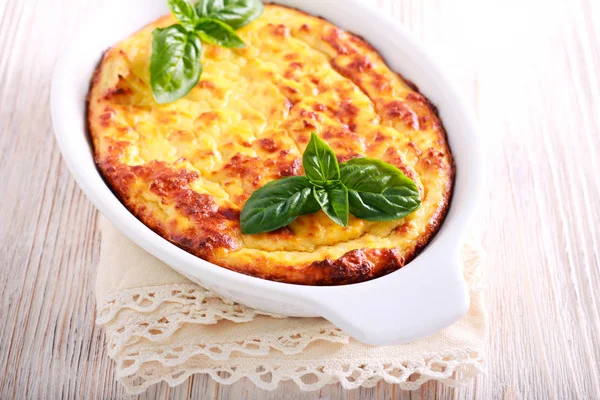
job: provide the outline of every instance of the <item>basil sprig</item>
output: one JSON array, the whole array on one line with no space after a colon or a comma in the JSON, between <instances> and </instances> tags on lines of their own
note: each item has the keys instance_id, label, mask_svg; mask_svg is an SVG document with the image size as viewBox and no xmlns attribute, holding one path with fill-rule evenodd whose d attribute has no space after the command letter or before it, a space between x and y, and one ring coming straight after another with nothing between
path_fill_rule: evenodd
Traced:
<instances>
[{"instance_id":1,"label":"basil sprig","mask_svg":"<svg viewBox=\"0 0 600 400\"><path fill-rule=\"evenodd\" d=\"M370 221L386 221L400 219L420 208L421 202L417 186L412 180L404 175L397 167L379 160L368 158L356 158L339 165L332 149L313 132L310 141L303 155L303 165L306 175L283 178L269 183L254 192L246 202L240 216L241 227L243 234L253 234L272 231L287 225L301 215L309 214L322 210L337 224L346 227L350 213L359 218Z\"/></svg>"},{"instance_id":2,"label":"basil sprig","mask_svg":"<svg viewBox=\"0 0 600 400\"><path fill-rule=\"evenodd\" d=\"M200 16L217 19L225 23L235 30L244 26L261 15L264 7L260 0L200 0L196 5L196 10Z\"/></svg>"},{"instance_id":3,"label":"basil sprig","mask_svg":"<svg viewBox=\"0 0 600 400\"><path fill-rule=\"evenodd\" d=\"M335 223L344 227L347 226L349 209L348 190L341 182L337 181L328 182L322 187L317 184L316 183L313 189L313 194L322 209Z\"/></svg>"},{"instance_id":4,"label":"basil sprig","mask_svg":"<svg viewBox=\"0 0 600 400\"><path fill-rule=\"evenodd\" d=\"M270 182L254 193L246 204L251 203L251 207L244 207L241 213L241 228L244 233L249 234L275 230L290 223L303 213L303 209L308 202L309 198L312 194L312 188L308 179L303 176L294 176Z\"/></svg>"},{"instance_id":5,"label":"basil sprig","mask_svg":"<svg viewBox=\"0 0 600 400\"><path fill-rule=\"evenodd\" d=\"M417 188L414 182L393 165L375 159L365 158L355 158L344 163L340 166L341 178L342 183L348 188L349 206L350 212L358 218L370 221L384 221L402 218L419 208L421 202Z\"/></svg>"},{"instance_id":6,"label":"basil sprig","mask_svg":"<svg viewBox=\"0 0 600 400\"><path fill-rule=\"evenodd\" d=\"M324 141L319 138L316 134L312 133L311 138L303 155L303 166L307 177L311 182L324 184L329 181L336 182L340 180L340 170L335 153Z\"/></svg>"},{"instance_id":7,"label":"basil sprig","mask_svg":"<svg viewBox=\"0 0 600 400\"><path fill-rule=\"evenodd\" d=\"M170 10L180 23L164 28L158 28L153 31L152 38L152 52L150 64L150 82L154 99L161 104L172 102L186 95L198 84L202 71L201 59L202 47L201 41L227 48L244 48L245 44L235 31L259 17L263 11L263 3L259 0L202 0L194 6L187 0L167 0Z\"/></svg>"}]
</instances>

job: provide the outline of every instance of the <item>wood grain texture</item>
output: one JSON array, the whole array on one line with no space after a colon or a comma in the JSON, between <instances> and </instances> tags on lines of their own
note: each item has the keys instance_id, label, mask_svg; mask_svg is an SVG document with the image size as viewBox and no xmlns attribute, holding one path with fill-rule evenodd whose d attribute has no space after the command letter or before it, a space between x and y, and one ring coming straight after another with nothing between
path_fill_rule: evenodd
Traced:
<instances>
[{"instance_id":1,"label":"wood grain texture","mask_svg":"<svg viewBox=\"0 0 600 400\"><path fill-rule=\"evenodd\" d=\"M487 304L490 322L489 372L467 387L454 390L431 382L418 391L405 392L383 382L375 388L346 391L334 384L314 393L301 393L289 381L273 392L258 391L247 379L230 386L219 385L206 376L197 375L176 389L157 384L140 398L275 399L432 399L436 398L483 399L543 399L600 398L599 294L600 278L600 181L597 177L600 161L600 1L515 0L495 1L457 0L369 0L400 21L423 40L460 85L478 113L487 148L489 190L481 211L480 224L487 253ZM0 398L68 398L115 399L128 397L114 379L113 366L105 352L103 333L95 326L93 289L99 242L95 211L75 184L61 159L53 137L49 109L50 76L58 53L100 0L2 0L0 8L0 278Z\"/></svg>"}]
</instances>

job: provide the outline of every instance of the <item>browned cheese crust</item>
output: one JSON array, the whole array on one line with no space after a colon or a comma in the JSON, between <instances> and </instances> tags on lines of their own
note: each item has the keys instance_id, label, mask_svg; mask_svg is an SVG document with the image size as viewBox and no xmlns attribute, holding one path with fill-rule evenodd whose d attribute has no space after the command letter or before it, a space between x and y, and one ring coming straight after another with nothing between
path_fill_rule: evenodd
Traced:
<instances>
[{"instance_id":1,"label":"browned cheese crust","mask_svg":"<svg viewBox=\"0 0 600 400\"><path fill-rule=\"evenodd\" d=\"M94 75L88 98L88 121L98 167L112 190L132 213L155 232L186 251L222 267L264 279L307 285L335 285L361 282L395 271L415 257L437 231L447 212L454 178L454 164L436 108L410 83L389 69L376 50L362 39L340 29L326 21L286 7L268 4L262 17L238 31L248 48L232 50L204 44L202 59L204 70L200 83L184 98L164 106L154 102L149 85L149 64L152 29L174 24L173 16L164 16L107 51ZM369 222L351 217L346 229L336 225L322 212L300 217L289 226L273 232L254 235L241 234L239 212L252 192L272 180L304 173L300 158L313 131L330 144L341 162L357 157L372 157L394 164L417 183L422 197L422 208L403 219L389 222Z\"/></svg>"}]
</instances>

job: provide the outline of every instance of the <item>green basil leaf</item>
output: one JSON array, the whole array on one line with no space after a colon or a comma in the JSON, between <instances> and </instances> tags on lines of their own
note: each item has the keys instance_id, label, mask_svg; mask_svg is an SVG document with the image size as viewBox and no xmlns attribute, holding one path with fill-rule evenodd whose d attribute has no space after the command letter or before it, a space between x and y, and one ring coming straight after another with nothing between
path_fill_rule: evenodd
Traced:
<instances>
[{"instance_id":1,"label":"green basil leaf","mask_svg":"<svg viewBox=\"0 0 600 400\"><path fill-rule=\"evenodd\" d=\"M158 103L162 104L174 101L186 95L197 85L202 72L201 57L201 41L196 33L188 32L180 25L173 25L168 27L154 30L152 36L152 52L150 66L150 82L154 98Z\"/></svg>"},{"instance_id":2,"label":"green basil leaf","mask_svg":"<svg viewBox=\"0 0 600 400\"><path fill-rule=\"evenodd\" d=\"M325 213L337 224L346 227L348 223L349 204L348 191L346 187L340 182L333 185L327 185L323 187L314 187L314 196L317 201Z\"/></svg>"},{"instance_id":3,"label":"green basil leaf","mask_svg":"<svg viewBox=\"0 0 600 400\"><path fill-rule=\"evenodd\" d=\"M198 21L198 16L196 10L192 4L187 0L168 0L168 4L171 11L175 16L183 27L188 31L193 31Z\"/></svg>"},{"instance_id":4,"label":"green basil leaf","mask_svg":"<svg viewBox=\"0 0 600 400\"><path fill-rule=\"evenodd\" d=\"M200 0L196 5L196 10L201 17L215 18L227 24L235 30L241 28L260 16L264 10L264 6L260 0Z\"/></svg>"},{"instance_id":5,"label":"green basil leaf","mask_svg":"<svg viewBox=\"0 0 600 400\"><path fill-rule=\"evenodd\" d=\"M196 4L195 8L199 17L204 17L208 16L208 9L209 3L213 3L215 1L207 0L199 0Z\"/></svg>"},{"instance_id":6,"label":"green basil leaf","mask_svg":"<svg viewBox=\"0 0 600 400\"><path fill-rule=\"evenodd\" d=\"M333 150L313 132L309 143L303 155L303 165L306 175L311 182L316 183L323 183L329 180L340 180L340 171L336 156Z\"/></svg>"},{"instance_id":7,"label":"green basil leaf","mask_svg":"<svg viewBox=\"0 0 600 400\"><path fill-rule=\"evenodd\" d=\"M201 18L196 27L197 31L203 41L223 47L232 48L242 48L246 47L242 40L229 25L216 19L210 18Z\"/></svg>"},{"instance_id":8,"label":"green basil leaf","mask_svg":"<svg viewBox=\"0 0 600 400\"><path fill-rule=\"evenodd\" d=\"M223 8L224 6L224 0L199 0L196 5L197 14L201 17L209 17L213 13Z\"/></svg>"},{"instance_id":9,"label":"green basil leaf","mask_svg":"<svg viewBox=\"0 0 600 400\"><path fill-rule=\"evenodd\" d=\"M305 204L302 208L299 215L303 215L310 214L317 212L321 210L321 206L320 205L317 201L314 195L311 193L308 198Z\"/></svg>"},{"instance_id":10,"label":"green basil leaf","mask_svg":"<svg viewBox=\"0 0 600 400\"><path fill-rule=\"evenodd\" d=\"M392 165L375 159L363 158L356 158L340 165L341 180L348 190L350 212L357 217L369 221L386 221L402 218L420 208L421 202L417 186L412 180L404 175L399 169Z\"/></svg>"},{"instance_id":11,"label":"green basil leaf","mask_svg":"<svg viewBox=\"0 0 600 400\"><path fill-rule=\"evenodd\" d=\"M302 176L293 176L270 182L254 192L246 202L240 215L241 229L243 234L253 234L263 232L269 232L290 224L293 221L301 214L305 207L309 198L312 194L312 186L306 177Z\"/></svg>"}]
</instances>

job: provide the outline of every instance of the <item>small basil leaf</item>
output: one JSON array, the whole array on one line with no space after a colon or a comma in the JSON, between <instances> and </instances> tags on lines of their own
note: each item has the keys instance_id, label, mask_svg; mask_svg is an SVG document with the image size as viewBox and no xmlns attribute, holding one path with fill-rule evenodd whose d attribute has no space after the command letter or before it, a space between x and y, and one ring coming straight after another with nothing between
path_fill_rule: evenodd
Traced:
<instances>
[{"instance_id":1,"label":"small basil leaf","mask_svg":"<svg viewBox=\"0 0 600 400\"><path fill-rule=\"evenodd\" d=\"M317 212L322 209L320 205L317 201L315 197L311 191L311 195L308 198L305 204L302 208L300 212L300 216L301 215L311 214Z\"/></svg>"},{"instance_id":2,"label":"small basil leaf","mask_svg":"<svg viewBox=\"0 0 600 400\"><path fill-rule=\"evenodd\" d=\"M223 9L224 5L224 0L199 0L196 5L196 9L200 17L208 17L212 14L219 10Z\"/></svg>"},{"instance_id":3,"label":"small basil leaf","mask_svg":"<svg viewBox=\"0 0 600 400\"><path fill-rule=\"evenodd\" d=\"M357 217L369 221L388 221L402 218L418 209L421 204L418 189L414 182L403 174L399 169L392 165L378 160L366 158L356 158L340 165L341 180L348 190L350 212Z\"/></svg>"},{"instance_id":4,"label":"small basil leaf","mask_svg":"<svg viewBox=\"0 0 600 400\"><path fill-rule=\"evenodd\" d=\"M338 163L334 151L322 140L313 132L309 143L303 155L303 165L306 175L311 182L319 183L323 183L329 180L340 180L340 172Z\"/></svg>"},{"instance_id":5,"label":"small basil leaf","mask_svg":"<svg viewBox=\"0 0 600 400\"><path fill-rule=\"evenodd\" d=\"M243 234L253 234L263 232L269 232L290 224L293 221L301 214L309 198L312 194L312 186L306 177L302 176L293 176L270 182L254 192L246 202L240 216L241 229Z\"/></svg>"},{"instance_id":6,"label":"small basil leaf","mask_svg":"<svg viewBox=\"0 0 600 400\"><path fill-rule=\"evenodd\" d=\"M260 16L265 8L260 0L200 0L196 6L196 10L201 17L207 17L219 19L227 24L235 30L241 28Z\"/></svg>"},{"instance_id":7,"label":"small basil leaf","mask_svg":"<svg viewBox=\"0 0 600 400\"><path fill-rule=\"evenodd\" d=\"M150 66L150 80L153 96L158 103L162 104L174 101L186 95L197 85L202 72L201 57L201 41L197 34L188 32L180 25L173 25L168 27L155 29L152 35L152 52Z\"/></svg>"},{"instance_id":8,"label":"small basil leaf","mask_svg":"<svg viewBox=\"0 0 600 400\"><path fill-rule=\"evenodd\" d=\"M201 18L196 27L197 30L202 40L211 44L229 48L242 48L246 47L242 40L229 25L216 19L210 18Z\"/></svg>"},{"instance_id":9,"label":"small basil leaf","mask_svg":"<svg viewBox=\"0 0 600 400\"><path fill-rule=\"evenodd\" d=\"M213 3L215 1L209 0L199 0L196 4L195 8L196 8L197 15L200 17L207 17L208 15L208 11L209 3Z\"/></svg>"},{"instance_id":10,"label":"small basil leaf","mask_svg":"<svg viewBox=\"0 0 600 400\"><path fill-rule=\"evenodd\" d=\"M192 4L187 0L168 0L168 5L171 11L175 16L183 27L188 31L193 31L198 21L198 18L196 10Z\"/></svg>"},{"instance_id":11,"label":"small basil leaf","mask_svg":"<svg viewBox=\"0 0 600 400\"><path fill-rule=\"evenodd\" d=\"M332 220L337 224L346 227L348 223L349 203L347 188L339 182L334 185L328 185L325 187L314 187L314 197L320 205L323 210L329 217Z\"/></svg>"}]
</instances>

